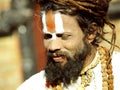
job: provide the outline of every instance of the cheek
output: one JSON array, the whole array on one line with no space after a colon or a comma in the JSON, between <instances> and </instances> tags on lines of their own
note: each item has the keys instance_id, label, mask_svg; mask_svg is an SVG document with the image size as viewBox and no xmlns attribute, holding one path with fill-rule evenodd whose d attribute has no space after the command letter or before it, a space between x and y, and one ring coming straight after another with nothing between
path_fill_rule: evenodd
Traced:
<instances>
[{"instance_id":1,"label":"cheek","mask_svg":"<svg viewBox=\"0 0 120 90\"><path fill-rule=\"evenodd\" d=\"M75 38L71 38L70 40L66 41L63 42L66 48L69 49L73 49L74 50L76 48L81 47L81 49L84 45L83 39ZM81 37L80 36L80 38L81 38Z\"/></svg>"},{"instance_id":2,"label":"cheek","mask_svg":"<svg viewBox=\"0 0 120 90\"><path fill-rule=\"evenodd\" d=\"M78 42L72 41L74 42L70 42L66 44L64 42L65 45L64 46L67 51L68 52L70 56L74 56L75 54L78 50L82 50L84 46L83 42Z\"/></svg>"},{"instance_id":3,"label":"cheek","mask_svg":"<svg viewBox=\"0 0 120 90\"><path fill-rule=\"evenodd\" d=\"M48 48L50 41L48 40L44 40L44 45L46 49Z\"/></svg>"}]
</instances>

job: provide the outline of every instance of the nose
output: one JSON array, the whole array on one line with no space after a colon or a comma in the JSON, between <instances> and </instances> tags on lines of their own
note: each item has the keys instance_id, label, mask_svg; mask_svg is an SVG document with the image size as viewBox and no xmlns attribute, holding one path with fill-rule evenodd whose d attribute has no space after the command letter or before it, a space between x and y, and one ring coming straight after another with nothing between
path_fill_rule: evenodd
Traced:
<instances>
[{"instance_id":1,"label":"nose","mask_svg":"<svg viewBox=\"0 0 120 90\"><path fill-rule=\"evenodd\" d=\"M60 50L62 47L62 42L60 40L56 39L55 40L51 40L51 42L49 44L49 52L53 53Z\"/></svg>"}]
</instances>

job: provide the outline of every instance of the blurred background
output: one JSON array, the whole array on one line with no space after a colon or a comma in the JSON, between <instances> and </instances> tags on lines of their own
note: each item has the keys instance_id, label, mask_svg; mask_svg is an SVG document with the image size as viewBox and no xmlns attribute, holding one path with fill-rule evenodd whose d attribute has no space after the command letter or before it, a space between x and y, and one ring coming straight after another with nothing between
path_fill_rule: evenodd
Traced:
<instances>
[{"instance_id":1,"label":"blurred background","mask_svg":"<svg viewBox=\"0 0 120 90\"><path fill-rule=\"evenodd\" d=\"M23 81L27 79L32 75L40 71L44 66L46 62L45 57L45 51L43 47L42 38L41 33L38 31L33 29L32 26L32 19L34 8L34 3L31 1L33 0L0 0L0 90L16 90L16 89ZM120 46L120 2L119 0L113 0L111 4L110 3L109 13L110 19L113 24L115 24L116 27L117 37L116 45ZM101 45L106 45L104 46L109 47L109 44L105 42L102 42ZM106 38L110 39L111 33L111 32L107 34L106 33ZM105 30L109 31L111 29L106 26L105 29ZM115 48L116 51L120 51L118 48Z\"/></svg>"}]
</instances>

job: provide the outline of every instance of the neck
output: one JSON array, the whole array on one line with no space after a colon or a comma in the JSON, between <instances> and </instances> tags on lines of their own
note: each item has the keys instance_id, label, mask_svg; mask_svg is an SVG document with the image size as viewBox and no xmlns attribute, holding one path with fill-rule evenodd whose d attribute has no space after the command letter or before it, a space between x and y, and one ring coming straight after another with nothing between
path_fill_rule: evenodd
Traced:
<instances>
[{"instance_id":1,"label":"neck","mask_svg":"<svg viewBox=\"0 0 120 90\"><path fill-rule=\"evenodd\" d=\"M91 65L91 63L93 60L96 54L96 48L93 46L92 45L90 53L88 54L85 60L83 68L87 67L90 63Z\"/></svg>"}]
</instances>

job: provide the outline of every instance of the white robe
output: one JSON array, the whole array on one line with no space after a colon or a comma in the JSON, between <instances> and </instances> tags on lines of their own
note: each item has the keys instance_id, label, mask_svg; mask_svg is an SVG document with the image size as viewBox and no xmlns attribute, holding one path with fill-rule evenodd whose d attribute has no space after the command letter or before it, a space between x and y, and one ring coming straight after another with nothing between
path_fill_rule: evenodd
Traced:
<instances>
[{"instance_id":1,"label":"white robe","mask_svg":"<svg viewBox=\"0 0 120 90\"><path fill-rule=\"evenodd\" d=\"M47 88L46 85L46 78L44 74L45 74L44 70L34 75L27 80L16 89L19 90L52 90L51 88ZM112 56L112 64L113 68L114 82L114 90L120 90L120 53L118 52L114 52ZM92 76L92 80L89 86L86 87L86 90L102 90L102 78L101 71L101 67L100 63L94 68L93 69L94 75ZM81 77L79 77L77 81L75 81L77 82L72 84L67 88L63 87L63 89L61 90L76 90L76 87L77 89L80 85L81 81Z\"/></svg>"}]
</instances>

